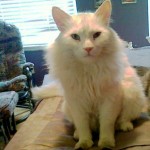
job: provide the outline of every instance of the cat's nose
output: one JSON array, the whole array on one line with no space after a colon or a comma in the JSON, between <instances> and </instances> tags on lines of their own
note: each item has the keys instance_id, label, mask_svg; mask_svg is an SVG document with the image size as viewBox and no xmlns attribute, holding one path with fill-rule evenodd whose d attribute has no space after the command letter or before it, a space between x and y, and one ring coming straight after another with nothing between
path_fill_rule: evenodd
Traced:
<instances>
[{"instance_id":1,"label":"cat's nose","mask_svg":"<svg viewBox=\"0 0 150 150\"><path fill-rule=\"evenodd\" d=\"M93 47L87 47L83 49L88 52L88 53L93 50Z\"/></svg>"}]
</instances>

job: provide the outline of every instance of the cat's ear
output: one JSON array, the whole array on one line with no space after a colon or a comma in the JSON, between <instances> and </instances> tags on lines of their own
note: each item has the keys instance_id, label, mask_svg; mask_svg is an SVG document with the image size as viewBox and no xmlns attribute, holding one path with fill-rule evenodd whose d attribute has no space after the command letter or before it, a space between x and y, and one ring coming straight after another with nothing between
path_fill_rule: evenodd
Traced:
<instances>
[{"instance_id":1,"label":"cat's ear","mask_svg":"<svg viewBox=\"0 0 150 150\"><path fill-rule=\"evenodd\" d=\"M52 15L55 22L57 26L60 31L64 31L65 25L68 20L71 19L71 16L69 15L65 12L59 8L57 7L53 7L52 10Z\"/></svg>"},{"instance_id":2,"label":"cat's ear","mask_svg":"<svg viewBox=\"0 0 150 150\"><path fill-rule=\"evenodd\" d=\"M95 14L97 17L101 17L105 24L108 25L109 25L111 15L112 9L111 1L109 0L105 0L97 10L95 13Z\"/></svg>"}]
</instances>

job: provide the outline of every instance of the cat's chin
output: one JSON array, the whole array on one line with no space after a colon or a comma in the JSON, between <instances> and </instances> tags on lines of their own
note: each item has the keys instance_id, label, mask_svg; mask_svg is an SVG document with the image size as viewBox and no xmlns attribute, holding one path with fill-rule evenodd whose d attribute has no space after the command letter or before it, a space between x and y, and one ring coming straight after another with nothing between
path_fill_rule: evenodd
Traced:
<instances>
[{"instance_id":1,"label":"cat's chin","mask_svg":"<svg viewBox=\"0 0 150 150\"><path fill-rule=\"evenodd\" d=\"M83 57L82 57L81 61L86 63L90 63L95 62L99 59L97 58L99 57L91 55L87 55Z\"/></svg>"}]
</instances>

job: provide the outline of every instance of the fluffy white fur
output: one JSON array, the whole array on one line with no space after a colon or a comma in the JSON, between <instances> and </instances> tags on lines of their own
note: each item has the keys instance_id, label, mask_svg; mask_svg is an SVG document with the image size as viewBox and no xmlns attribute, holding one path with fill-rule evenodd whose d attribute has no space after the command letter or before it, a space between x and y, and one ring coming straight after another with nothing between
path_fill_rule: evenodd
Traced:
<instances>
[{"instance_id":1,"label":"fluffy white fur","mask_svg":"<svg viewBox=\"0 0 150 150\"><path fill-rule=\"evenodd\" d=\"M81 148L85 149L90 147L93 145L92 136L92 130L99 130L100 135L98 145L101 148L108 148L116 146L114 136L115 128L125 131L133 130L133 125L131 121L138 118L145 104L145 98L140 80L134 70L130 66L124 52L124 45L122 41L118 36L116 32L111 29L109 25L112 6L110 0L105 0L104 2L95 13L85 13L71 16L55 6L52 11L54 19L60 31L60 34L54 43L47 52L46 59L48 65L51 73L58 79L62 87L65 101L64 100L63 110L67 118L74 124L76 129L74 135L74 137L78 139L75 149ZM49 96L47 92L43 92L43 95Z\"/></svg>"},{"instance_id":2,"label":"fluffy white fur","mask_svg":"<svg viewBox=\"0 0 150 150\"><path fill-rule=\"evenodd\" d=\"M59 87L57 83L52 83L49 85L45 85L41 87L36 87L32 88L32 92L34 99L44 99L57 96L62 96L61 90L57 87Z\"/></svg>"}]
</instances>

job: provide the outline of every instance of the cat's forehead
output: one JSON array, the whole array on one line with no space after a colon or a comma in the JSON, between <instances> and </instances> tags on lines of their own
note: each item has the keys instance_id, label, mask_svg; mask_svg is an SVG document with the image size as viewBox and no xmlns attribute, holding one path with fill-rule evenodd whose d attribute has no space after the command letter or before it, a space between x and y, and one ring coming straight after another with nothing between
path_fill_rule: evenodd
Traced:
<instances>
[{"instance_id":1,"label":"cat's forehead","mask_svg":"<svg viewBox=\"0 0 150 150\"><path fill-rule=\"evenodd\" d=\"M94 14L90 13L83 13L85 14L80 14L72 16L73 24L76 25L81 25L86 26L87 25L96 24L97 20L97 19Z\"/></svg>"},{"instance_id":2,"label":"cat's forehead","mask_svg":"<svg viewBox=\"0 0 150 150\"><path fill-rule=\"evenodd\" d=\"M91 21L93 20L94 22L95 16L93 13L79 13L81 14L73 15L72 17L73 21L80 24L80 23L84 23L86 20L86 22Z\"/></svg>"},{"instance_id":3,"label":"cat's forehead","mask_svg":"<svg viewBox=\"0 0 150 150\"><path fill-rule=\"evenodd\" d=\"M72 28L72 31L75 32L89 31L91 30L95 31L100 30L103 28L102 25L101 21L92 13L83 13L85 14L80 14L72 16L72 26L71 24Z\"/></svg>"}]
</instances>

